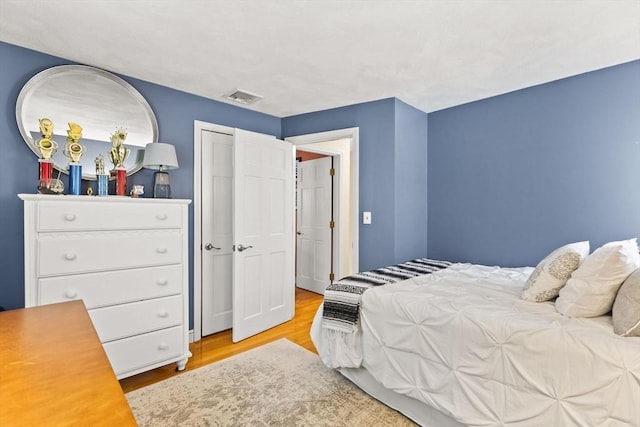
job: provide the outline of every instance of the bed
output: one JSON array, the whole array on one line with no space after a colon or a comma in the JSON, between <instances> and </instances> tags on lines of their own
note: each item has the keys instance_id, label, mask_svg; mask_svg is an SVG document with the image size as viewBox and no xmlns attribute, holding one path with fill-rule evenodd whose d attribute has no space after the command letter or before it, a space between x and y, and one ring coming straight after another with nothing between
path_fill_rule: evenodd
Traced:
<instances>
[{"instance_id":1,"label":"bed","mask_svg":"<svg viewBox=\"0 0 640 427\"><path fill-rule=\"evenodd\" d=\"M403 280L391 281L381 286L367 286L359 298L358 319L351 333L328 327L321 306L316 314L311 330L312 339L324 363L340 372L373 396L425 426L604 426L640 426L640 338L614 334L611 314L589 317L570 317L557 311L555 297L548 301L536 302L523 300L523 288L540 267L506 268L457 263ZM633 261L640 267L640 255ZM588 253L579 260L580 266Z\"/></svg>"}]
</instances>

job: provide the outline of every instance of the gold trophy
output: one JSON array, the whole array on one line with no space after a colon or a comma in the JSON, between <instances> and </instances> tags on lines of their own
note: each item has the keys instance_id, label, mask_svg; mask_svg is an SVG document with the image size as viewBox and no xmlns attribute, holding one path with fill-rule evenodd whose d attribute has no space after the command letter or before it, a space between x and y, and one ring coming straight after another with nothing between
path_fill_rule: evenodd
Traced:
<instances>
[{"instance_id":1,"label":"gold trophy","mask_svg":"<svg viewBox=\"0 0 640 427\"><path fill-rule=\"evenodd\" d=\"M39 153L40 160L38 158L39 170L38 193L45 194L61 194L64 189L62 182L58 179L53 179L53 163L52 158L58 150L58 144L52 139L54 126L52 121L46 117L39 120L39 126L42 138L36 142L36 146Z\"/></svg>"},{"instance_id":2,"label":"gold trophy","mask_svg":"<svg viewBox=\"0 0 640 427\"><path fill-rule=\"evenodd\" d=\"M123 169L125 160L126 160L130 153L130 149L129 149L124 146L124 142L127 137L127 133L124 128L120 127L111 135L112 148L109 154L111 161L114 166L114 170L117 169Z\"/></svg>"},{"instance_id":3,"label":"gold trophy","mask_svg":"<svg viewBox=\"0 0 640 427\"><path fill-rule=\"evenodd\" d=\"M116 181L116 195L122 196L126 196L126 168L124 167L124 163L131 151L123 145L127 137L127 133L125 129L119 126L111 136L112 148L109 153L110 159L114 166L112 173Z\"/></svg>"},{"instance_id":4,"label":"gold trophy","mask_svg":"<svg viewBox=\"0 0 640 427\"><path fill-rule=\"evenodd\" d=\"M65 155L74 163L78 163L83 153L84 153L85 147L80 144L76 142L71 143L66 145Z\"/></svg>"},{"instance_id":5,"label":"gold trophy","mask_svg":"<svg viewBox=\"0 0 640 427\"><path fill-rule=\"evenodd\" d=\"M67 140L64 151L65 156L69 158L72 163L79 163L79 161L86 148L78 142L82 136L82 127L75 123L69 122L69 130L66 131L68 135Z\"/></svg>"},{"instance_id":6,"label":"gold trophy","mask_svg":"<svg viewBox=\"0 0 640 427\"><path fill-rule=\"evenodd\" d=\"M82 127L74 122L68 122L69 130L67 130L68 137L64 152L65 156L69 158L70 162L69 167L69 194L74 195L81 195L82 177L82 166L79 161L86 148L78 142L82 136Z\"/></svg>"},{"instance_id":7,"label":"gold trophy","mask_svg":"<svg viewBox=\"0 0 640 427\"><path fill-rule=\"evenodd\" d=\"M102 154L95 158L96 175L106 175L104 158Z\"/></svg>"},{"instance_id":8,"label":"gold trophy","mask_svg":"<svg viewBox=\"0 0 640 427\"><path fill-rule=\"evenodd\" d=\"M100 154L95 160L96 176L98 183L98 196L108 196L108 181L109 177L105 170L105 163L103 154Z\"/></svg>"},{"instance_id":9,"label":"gold trophy","mask_svg":"<svg viewBox=\"0 0 640 427\"><path fill-rule=\"evenodd\" d=\"M53 136L53 130L54 126L52 121L47 118L39 119L39 125L42 138L37 143L37 147L41 158L45 160L50 160L57 151L58 145L52 138Z\"/></svg>"}]
</instances>

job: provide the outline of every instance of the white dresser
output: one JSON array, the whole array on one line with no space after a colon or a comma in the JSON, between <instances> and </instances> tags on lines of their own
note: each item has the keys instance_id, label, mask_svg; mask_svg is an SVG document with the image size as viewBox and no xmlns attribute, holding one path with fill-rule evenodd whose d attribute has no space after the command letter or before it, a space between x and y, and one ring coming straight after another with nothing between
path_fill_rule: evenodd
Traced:
<instances>
[{"instance_id":1,"label":"white dresser","mask_svg":"<svg viewBox=\"0 0 640 427\"><path fill-rule=\"evenodd\" d=\"M174 362L183 370L189 357L188 306L188 200L160 199L137 199L115 196L101 197L19 194L24 203L25 305L29 307L78 299L84 302L116 375L119 379Z\"/></svg>"}]
</instances>

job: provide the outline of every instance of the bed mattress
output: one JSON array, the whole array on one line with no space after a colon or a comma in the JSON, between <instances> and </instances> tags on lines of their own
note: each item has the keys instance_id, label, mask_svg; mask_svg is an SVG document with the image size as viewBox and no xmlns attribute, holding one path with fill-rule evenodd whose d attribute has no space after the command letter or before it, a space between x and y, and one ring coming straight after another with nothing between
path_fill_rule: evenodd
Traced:
<instances>
[{"instance_id":1,"label":"bed mattress","mask_svg":"<svg viewBox=\"0 0 640 427\"><path fill-rule=\"evenodd\" d=\"M553 303L534 303L521 300L519 294L532 268L511 269L465 264L456 264L433 274L370 289L362 295L361 322L362 366L384 387L427 404L465 425L474 426L500 425L519 426L591 426L640 425L640 338L625 338L614 335L610 316L588 319L567 318L556 312Z\"/></svg>"}]
</instances>

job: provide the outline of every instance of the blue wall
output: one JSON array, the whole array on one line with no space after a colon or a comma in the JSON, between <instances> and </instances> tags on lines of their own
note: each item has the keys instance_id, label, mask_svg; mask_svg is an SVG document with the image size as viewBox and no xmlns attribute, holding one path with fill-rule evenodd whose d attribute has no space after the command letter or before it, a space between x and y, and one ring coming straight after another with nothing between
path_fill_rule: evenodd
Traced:
<instances>
[{"instance_id":1,"label":"blue wall","mask_svg":"<svg viewBox=\"0 0 640 427\"><path fill-rule=\"evenodd\" d=\"M2 134L0 141L0 209L2 220L0 224L0 253L2 277L0 281L0 305L8 309L24 307L23 218L22 201L16 196L20 193L34 193L37 182L38 173L36 157L23 141L16 124L15 111L17 97L22 87L32 76L45 69L59 65L71 64L70 61L0 42L0 127ZM207 99L136 79L120 76L134 86L148 101L155 113L159 127L159 141L175 144L180 168L171 172L173 198L193 199L193 120L199 120L274 135L281 137L281 120L275 117ZM128 184L142 184L151 189L153 171L143 170L128 178ZM190 277L191 313L193 313L193 252L190 244ZM193 241L193 208L191 204L189 211L190 243Z\"/></svg>"},{"instance_id":2,"label":"blue wall","mask_svg":"<svg viewBox=\"0 0 640 427\"><path fill-rule=\"evenodd\" d=\"M427 166L427 140L428 120L426 114L396 99L395 134L395 144L394 148L395 156L394 206L395 212L395 251L394 262L399 263L410 259L427 255Z\"/></svg>"},{"instance_id":3,"label":"blue wall","mask_svg":"<svg viewBox=\"0 0 640 427\"><path fill-rule=\"evenodd\" d=\"M640 236L640 60L565 79L429 114L428 202L428 244L430 257L488 264L512 265L534 265L553 248L572 241L590 240L593 249L608 241Z\"/></svg>"},{"instance_id":4,"label":"blue wall","mask_svg":"<svg viewBox=\"0 0 640 427\"><path fill-rule=\"evenodd\" d=\"M283 137L300 135L359 126L359 212L372 211L372 225L359 225L360 270L363 271L426 255L426 140L427 115L393 98L294 116L282 119ZM414 228L407 221L414 221L414 216L420 218L420 223ZM405 148L415 152L415 159L411 153L398 153ZM411 194L413 189L422 192L415 197ZM403 131L396 130L397 125L407 126ZM411 233L411 228L425 233ZM397 191L404 186L405 191Z\"/></svg>"}]
</instances>

